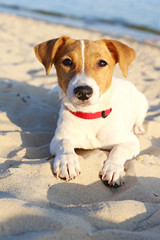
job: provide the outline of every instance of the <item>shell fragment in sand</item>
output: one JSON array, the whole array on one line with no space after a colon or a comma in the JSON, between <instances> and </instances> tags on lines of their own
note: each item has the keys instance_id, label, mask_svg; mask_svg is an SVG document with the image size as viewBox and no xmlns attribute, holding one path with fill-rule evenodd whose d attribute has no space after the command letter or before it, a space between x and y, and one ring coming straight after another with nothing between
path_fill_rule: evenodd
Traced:
<instances>
[{"instance_id":1,"label":"shell fragment in sand","mask_svg":"<svg viewBox=\"0 0 160 240\"><path fill-rule=\"evenodd\" d=\"M142 162L143 160L143 156L137 156L136 159L137 161Z\"/></svg>"}]
</instances>

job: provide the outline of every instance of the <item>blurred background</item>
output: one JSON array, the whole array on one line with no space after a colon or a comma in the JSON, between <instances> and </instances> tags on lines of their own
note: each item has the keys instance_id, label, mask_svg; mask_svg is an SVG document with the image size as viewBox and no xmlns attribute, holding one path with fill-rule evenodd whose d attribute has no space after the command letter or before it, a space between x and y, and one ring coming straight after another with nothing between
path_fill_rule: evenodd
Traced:
<instances>
[{"instance_id":1,"label":"blurred background","mask_svg":"<svg viewBox=\"0 0 160 240\"><path fill-rule=\"evenodd\" d=\"M160 41L160 0L100 0L96 1L90 0L20 0L0 0L0 12L5 12L12 13L26 17L30 17L55 23L60 24L92 30L97 30L101 32L113 35L117 35L121 36L128 35L133 37L139 40L151 39L156 41Z\"/></svg>"}]
</instances>

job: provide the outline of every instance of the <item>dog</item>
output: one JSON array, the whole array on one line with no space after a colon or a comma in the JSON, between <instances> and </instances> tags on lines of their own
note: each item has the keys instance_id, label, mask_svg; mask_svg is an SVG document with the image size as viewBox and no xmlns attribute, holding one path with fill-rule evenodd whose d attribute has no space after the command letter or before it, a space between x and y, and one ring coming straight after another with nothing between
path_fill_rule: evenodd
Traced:
<instances>
[{"instance_id":1,"label":"dog","mask_svg":"<svg viewBox=\"0 0 160 240\"><path fill-rule=\"evenodd\" d=\"M57 127L53 138L50 144L50 153L55 156L53 164L53 171L56 176L70 181L80 174L80 167L75 149L77 148L84 149L102 149L110 151L108 159L105 161L100 174L102 180L107 182L110 186L123 185L124 165L126 161L135 157L139 154L140 150L139 142L136 134L144 134L144 129L142 125L148 108L147 100L143 94L137 90L133 84L125 80L112 77L115 65L118 63L121 71L126 79L129 66L135 58L136 54L134 50L128 46L116 40L106 40L104 39L96 41L82 40L75 40L66 36L44 42L35 46L34 50L37 58L44 66L48 75L54 63L58 79L58 83L60 91L60 97L62 100Z\"/></svg>"}]
</instances>

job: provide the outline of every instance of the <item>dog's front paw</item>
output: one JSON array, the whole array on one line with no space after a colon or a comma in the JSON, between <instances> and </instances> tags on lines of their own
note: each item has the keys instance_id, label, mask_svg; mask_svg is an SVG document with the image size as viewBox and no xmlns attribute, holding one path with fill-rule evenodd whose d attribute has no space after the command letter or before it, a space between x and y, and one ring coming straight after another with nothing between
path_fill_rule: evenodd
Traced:
<instances>
[{"instance_id":1,"label":"dog's front paw","mask_svg":"<svg viewBox=\"0 0 160 240\"><path fill-rule=\"evenodd\" d=\"M68 180L66 181L71 180L73 179L80 174L80 168L78 160L78 156L74 153L65 153L61 155L57 155L54 160L53 165L53 172L56 176Z\"/></svg>"},{"instance_id":2,"label":"dog's front paw","mask_svg":"<svg viewBox=\"0 0 160 240\"><path fill-rule=\"evenodd\" d=\"M101 170L100 175L103 181L106 182L107 182L107 186L111 186L116 187L121 185L125 182L123 182L123 177L125 174L124 170L124 166L117 165L113 163L105 161L102 171Z\"/></svg>"}]
</instances>

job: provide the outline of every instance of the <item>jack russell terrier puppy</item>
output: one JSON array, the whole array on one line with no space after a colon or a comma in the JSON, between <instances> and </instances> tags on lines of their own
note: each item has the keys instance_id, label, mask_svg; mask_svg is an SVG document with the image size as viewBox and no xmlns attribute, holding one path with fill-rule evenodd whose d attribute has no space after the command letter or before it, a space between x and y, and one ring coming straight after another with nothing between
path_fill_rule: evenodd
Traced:
<instances>
[{"instance_id":1,"label":"jack russell terrier puppy","mask_svg":"<svg viewBox=\"0 0 160 240\"><path fill-rule=\"evenodd\" d=\"M140 151L139 142L135 134L145 133L142 124L146 114L148 106L146 99L143 94L138 91L133 84L122 79L112 78L112 76L115 64L118 63L124 77L127 77L128 67L135 58L136 54L134 50L121 42L114 40L100 40L96 41L82 40L75 40L65 36L62 37L44 42L35 46L35 53L38 59L44 66L48 76L53 63L56 69L60 91L60 96L62 100L56 132L50 144L50 151L52 155L56 155L53 164L53 170L56 175L67 180L72 179L80 174L80 167L77 154L75 152L75 148L90 149L94 149L98 148L110 151L109 157L105 162L100 174L102 179L112 186L122 185L123 181L122 178L124 174L124 165L126 161L135 157Z\"/></svg>"}]
</instances>

